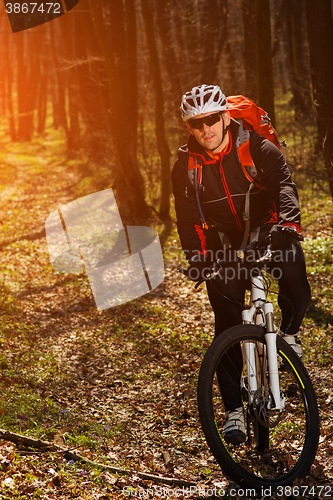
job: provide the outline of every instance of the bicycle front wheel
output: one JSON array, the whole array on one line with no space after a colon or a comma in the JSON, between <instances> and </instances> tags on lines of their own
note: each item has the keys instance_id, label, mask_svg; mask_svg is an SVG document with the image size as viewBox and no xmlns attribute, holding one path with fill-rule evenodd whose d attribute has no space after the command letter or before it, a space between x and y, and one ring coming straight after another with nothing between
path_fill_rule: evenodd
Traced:
<instances>
[{"instance_id":1,"label":"bicycle front wheel","mask_svg":"<svg viewBox=\"0 0 333 500\"><path fill-rule=\"evenodd\" d=\"M205 354L200 370L198 382L198 403L201 425L211 451L225 474L241 486L253 488L260 492L262 488L270 486L274 489L280 486L291 485L295 479L306 475L313 462L317 450L319 435L319 416L315 393L310 379L302 362L292 349L281 337L277 336L277 342L280 388L285 398L285 407L283 412L271 410L269 401L271 397L265 352L266 346L263 328L255 325L238 325L227 330L215 339ZM248 384L246 363L244 363L240 381L236 380L236 390L240 391L245 413L247 432L247 440L239 445L227 444L224 440L222 431L225 419L225 411L216 372L221 368L221 360L230 366L236 350L245 343L253 344L255 352L257 378L259 382L256 392L250 391ZM234 375L229 384L223 384L235 391ZM282 361L285 368L282 372Z\"/></svg>"}]
</instances>

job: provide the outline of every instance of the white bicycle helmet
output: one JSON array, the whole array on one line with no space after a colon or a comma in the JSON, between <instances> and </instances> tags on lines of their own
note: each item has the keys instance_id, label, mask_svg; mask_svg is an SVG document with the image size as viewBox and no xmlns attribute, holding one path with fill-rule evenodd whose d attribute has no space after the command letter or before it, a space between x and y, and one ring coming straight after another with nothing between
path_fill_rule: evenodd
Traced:
<instances>
[{"instance_id":1,"label":"white bicycle helmet","mask_svg":"<svg viewBox=\"0 0 333 500\"><path fill-rule=\"evenodd\" d=\"M194 117L205 113L219 111L227 111L227 103L226 98L219 86L207 85L201 85L196 87L195 87L189 92L183 95L180 108L181 108L182 118L185 122Z\"/></svg>"}]
</instances>

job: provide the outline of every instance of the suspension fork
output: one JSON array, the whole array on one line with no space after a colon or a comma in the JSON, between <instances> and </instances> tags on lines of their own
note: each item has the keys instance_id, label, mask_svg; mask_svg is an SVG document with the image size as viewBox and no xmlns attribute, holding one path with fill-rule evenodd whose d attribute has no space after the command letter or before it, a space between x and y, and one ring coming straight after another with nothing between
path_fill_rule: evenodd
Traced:
<instances>
[{"instance_id":1,"label":"suspension fork","mask_svg":"<svg viewBox=\"0 0 333 500\"><path fill-rule=\"evenodd\" d=\"M252 277L251 298L252 306L248 309L243 311L242 314L244 324L259 324L265 327L265 335L266 345L258 343L256 346L251 342L243 342L243 352L247 369L247 373L249 392L249 403L253 402L254 395L258 388L267 385L266 375L268 362L268 368L271 396L267 406L271 409L282 410L284 407L284 399L280 392L279 376L277 358L277 346L276 342L277 338L276 329L273 319L273 305L266 301L262 275Z\"/></svg>"},{"instance_id":2,"label":"suspension fork","mask_svg":"<svg viewBox=\"0 0 333 500\"><path fill-rule=\"evenodd\" d=\"M265 347L262 343L257 345L251 342L243 342L243 354L247 369L247 381L249 389L249 403L253 403L254 394L260 386L265 385L261 375L266 373L266 367L260 364L260 360L264 363L265 355L264 351ZM251 305L250 309L246 309L242 311L243 324L265 324L265 317L258 313L266 303L266 297L264 288L262 275L260 274L251 278Z\"/></svg>"}]
</instances>

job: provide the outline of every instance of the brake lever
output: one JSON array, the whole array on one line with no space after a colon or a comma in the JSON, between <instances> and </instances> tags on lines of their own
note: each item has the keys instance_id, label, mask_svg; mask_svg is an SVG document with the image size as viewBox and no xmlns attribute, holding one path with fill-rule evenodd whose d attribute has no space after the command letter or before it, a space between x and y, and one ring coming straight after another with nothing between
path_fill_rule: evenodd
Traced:
<instances>
[{"instance_id":1,"label":"brake lever","mask_svg":"<svg viewBox=\"0 0 333 500\"><path fill-rule=\"evenodd\" d=\"M268 244L267 248L263 256L256 260L256 264L259 264L263 262L271 260L271 259L273 255L273 248L271 244L272 243Z\"/></svg>"},{"instance_id":2,"label":"brake lever","mask_svg":"<svg viewBox=\"0 0 333 500\"><path fill-rule=\"evenodd\" d=\"M179 272L184 275L188 277L188 269L182 268L178 268L178 272ZM194 289L198 289L199 286L205 281L207 281L204 279L199 280L194 286ZM211 279L210 277L209 279Z\"/></svg>"},{"instance_id":3,"label":"brake lever","mask_svg":"<svg viewBox=\"0 0 333 500\"><path fill-rule=\"evenodd\" d=\"M215 270L217 269L212 269L209 274L209 276L208 277L208 273L205 278L202 278L202 279L198 281L194 287L196 290L203 282L212 280L215 276L219 274L219 271ZM214 266L218 265L219 260L213 264L215 265Z\"/></svg>"},{"instance_id":4,"label":"brake lever","mask_svg":"<svg viewBox=\"0 0 333 500\"><path fill-rule=\"evenodd\" d=\"M194 288L197 289L203 282L208 281L212 279L217 275L219 274L220 270L220 268L218 267L220 263L220 259L219 259L213 264L213 268L209 275L206 276L206 279L204 278L200 280L195 284ZM179 269L178 267L178 272L188 277L188 269L187 269L180 267Z\"/></svg>"},{"instance_id":5,"label":"brake lever","mask_svg":"<svg viewBox=\"0 0 333 500\"><path fill-rule=\"evenodd\" d=\"M195 284L194 289L195 289L197 290L202 283L206 281L207 280L202 279L200 280Z\"/></svg>"},{"instance_id":6,"label":"brake lever","mask_svg":"<svg viewBox=\"0 0 333 500\"><path fill-rule=\"evenodd\" d=\"M184 268L180 267L179 269L178 267L178 272L179 272L184 275L188 277L188 270Z\"/></svg>"}]
</instances>

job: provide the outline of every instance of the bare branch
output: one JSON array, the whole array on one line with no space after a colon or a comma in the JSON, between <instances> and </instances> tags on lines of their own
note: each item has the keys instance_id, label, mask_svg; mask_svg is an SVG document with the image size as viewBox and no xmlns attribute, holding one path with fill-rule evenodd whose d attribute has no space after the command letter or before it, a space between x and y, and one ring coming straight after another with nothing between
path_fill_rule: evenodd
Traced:
<instances>
[{"instance_id":1,"label":"bare branch","mask_svg":"<svg viewBox=\"0 0 333 500\"><path fill-rule=\"evenodd\" d=\"M64 459L82 462L93 467L102 469L115 474L126 475L130 475L132 471L94 462L70 450L50 442L32 438L15 433L4 429L0 429L0 439L12 442L19 446L23 446L38 449L44 452L49 451L63 454ZM158 476L135 471L135 475L145 480L171 485L176 485L180 487L188 487L195 486L196 483L191 482L180 479Z\"/></svg>"}]
</instances>

